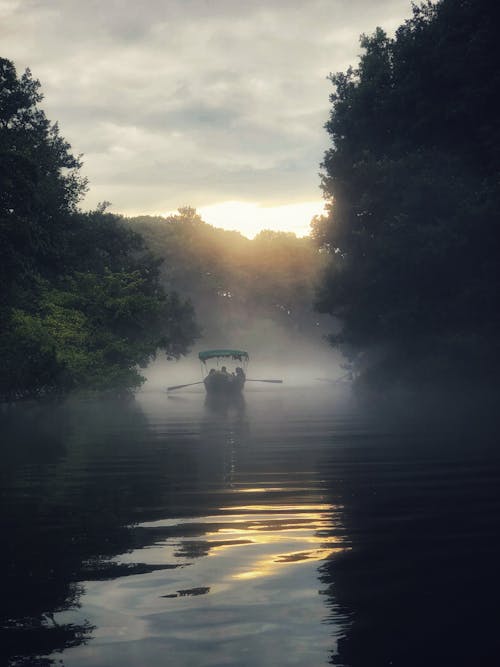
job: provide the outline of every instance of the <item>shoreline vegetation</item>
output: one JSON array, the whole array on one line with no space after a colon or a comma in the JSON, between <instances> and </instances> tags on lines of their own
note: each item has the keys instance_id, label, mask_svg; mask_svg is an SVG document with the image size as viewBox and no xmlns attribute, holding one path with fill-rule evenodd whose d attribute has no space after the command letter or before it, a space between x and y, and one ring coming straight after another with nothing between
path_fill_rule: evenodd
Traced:
<instances>
[{"instance_id":1,"label":"shoreline vegetation","mask_svg":"<svg viewBox=\"0 0 500 667\"><path fill-rule=\"evenodd\" d=\"M500 202L500 123L495 100L500 89L500 74L495 60L498 5L467 0L442 0L413 6L413 16L399 27L392 39L381 29L361 38L362 53L357 68L330 75L334 89L330 117L325 127L332 141L322 164L322 186L326 202L326 215L314 218L311 235L332 259L318 294L318 310L338 317L342 329L330 339L353 362L359 391L395 393L412 387L422 392L455 390L457 385L498 389L500 373L500 236L498 229Z\"/></svg>"},{"instance_id":2,"label":"shoreline vegetation","mask_svg":"<svg viewBox=\"0 0 500 667\"><path fill-rule=\"evenodd\" d=\"M0 282L0 354L2 361L0 380L0 398L5 401L63 394L75 389L122 390L139 386L143 379L139 371L161 350L174 359L185 353L199 334L191 304L174 293L167 293L159 282L159 263L150 253L139 235L127 229L101 205L96 211L83 212L77 207L87 189L87 181L80 175L81 159L72 155L70 145L60 136L58 126L49 122L38 105L42 99L39 83L28 70L19 78L12 62L0 58Z\"/></svg>"},{"instance_id":3,"label":"shoreline vegetation","mask_svg":"<svg viewBox=\"0 0 500 667\"><path fill-rule=\"evenodd\" d=\"M414 6L412 15L390 39L382 29L361 38L362 53L357 67L332 75L331 115L325 127L332 141L321 165L326 214L313 218L310 237L298 238L292 233L263 231L254 240L206 224L192 207L180 208L176 215L127 218L107 212L107 202L86 213L79 206L89 185L81 173L82 162L40 108L40 84L28 70L19 77L12 61L0 58L0 383L0 402L63 395L76 391L127 393L143 383L142 371L159 353L178 360L202 337L206 344L229 345L243 335L258 340L311 340L318 335L318 312L327 316L330 343L345 355L360 394L445 390L458 384L496 389L500 372L500 236L497 229L500 206L500 130L495 98L500 87L500 75L492 56L496 49L495 20L480 4L471 0L441 0Z\"/></svg>"},{"instance_id":4,"label":"shoreline vegetation","mask_svg":"<svg viewBox=\"0 0 500 667\"><path fill-rule=\"evenodd\" d=\"M69 392L126 394L141 386L144 380L141 371L160 353L173 360L184 356L201 336L224 346L243 333L257 341L263 336L304 336L318 325L312 304L322 258L311 238L299 239L292 233L264 231L251 241L237 232L228 232L205 223L193 208L185 207L167 218L151 216L128 218L107 212L107 202L86 213L78 207L88 187L80 172L82 164L40 108L40 84L28 70L19 78L12 62L0 59L0 176L1 180L0 241L0 354L4 362L0 379L0 402L66 396Z\"/></svg>"}]
</instances>

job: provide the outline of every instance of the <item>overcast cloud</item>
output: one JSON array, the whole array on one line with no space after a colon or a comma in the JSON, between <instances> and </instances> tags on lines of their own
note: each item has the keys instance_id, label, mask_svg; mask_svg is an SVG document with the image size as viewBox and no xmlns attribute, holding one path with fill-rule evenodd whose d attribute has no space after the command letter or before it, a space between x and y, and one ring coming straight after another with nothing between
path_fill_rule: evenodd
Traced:
<instances>
[{"instance_id":1,"label":"overcast cloud","mask_svg":"<svg viewBox=\"0 0 500 667\"><path fill-rule=\"evenodd\" d=\"M0 0L0 55L14 61L20 73L27 66L41 82L45 97L43 106L50 120L58 120L64 137L71 142L75 153L84 153L84 172L91 182L86 207L106 199L113 201L113 210L128 213L162 213L187 204L198 207L229 201L243 201L273 206L320 200L318 168L329 140L322 126L328 117L330 85L327 75L357 62L360 32L372 32L378 24L390 32L411 14L410 0L267 0L143 0Z\"/></svg>"}]
</instances>

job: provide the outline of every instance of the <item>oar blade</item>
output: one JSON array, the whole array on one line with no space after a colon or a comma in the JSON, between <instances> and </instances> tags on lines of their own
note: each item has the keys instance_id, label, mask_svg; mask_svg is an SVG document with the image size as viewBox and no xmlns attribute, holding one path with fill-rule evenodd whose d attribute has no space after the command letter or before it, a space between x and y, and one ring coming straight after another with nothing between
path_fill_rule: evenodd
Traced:
<instances>
[{"instance_id":1,"label":"oar blade","mask_svg":"<svg viewBox=\"0 0 500 667\"><path fill-rule=\"evenodd\" d=\"M283 380L279 379L248 379L245 381L256 382L275 383L283 383Z\"/></svg>"}]
</instances>

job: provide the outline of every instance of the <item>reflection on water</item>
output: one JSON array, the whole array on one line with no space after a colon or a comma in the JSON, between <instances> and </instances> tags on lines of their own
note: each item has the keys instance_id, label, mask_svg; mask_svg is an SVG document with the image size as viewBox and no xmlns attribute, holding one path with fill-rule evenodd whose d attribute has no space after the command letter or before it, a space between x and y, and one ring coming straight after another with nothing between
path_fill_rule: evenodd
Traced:
<instances>
[{"instance_id":1,"label":"reflection on water","mask_svg":"<svg viewBox=\"0 0 500 667\"><path fill-rule=\"evenodd\" d=\"M238 417L243 418L245 414L246 405L245 396L242 394L228 395L206 394L204 404L209 413L222 415L225 416L237 415Z\"/></svg>"},{"instance_id":2,"label":"reflection on water","mask_svg":"<svg viewBox=\"0 0 500 667\"><path fill-rule=\"evenodd\" d=\"M247 505L220 508L228 514L196 518L179 523L161 521L150 524L142 524L141 528L170 528L177 536L161 543L161 557L165 559L178 559L211 556L224 560L222 576L225 581L264 577L282 574L283 565L299 564L303 561L322 560L339 548L337 540L324 532L331 527L333 507L326 505L300 506ZM231 561L227 563L225 551L232 548ZM193 538L189 535L194 526L197 534ZM269 492L268 488L256 491Z\"/></svg>"},{"instance_id":3,"label":"reflection on water","mask_svg":"<svg viewBox=\"0 0 500 667\"><path fill-rule=\"evenodd\" d=\"M322 623L328 611L318 593L318 564L342 548L332 530L339 520L335 504L324 501L324 483L318 479L312 450L305 453L299 442L283 433L291 406L275 395L255 393L236 401L205 401L204 395L195 393L170 399L162 395L141 397L136 403L76 401L49 411L23 411L12 426L8 447L16 454L3 471L2 493L7 501L1 516L3 533L10 535L8 549L3 549L0 565L7 593L2 611L3 653L13 664L35 664L33 660L63 660L65 665L138 665L164 664L165 651L180 665L205 664L326 664L332 644L332 628ZM303 423L291 429L300 439Z\"/></svg>"},{"instance_id":4,"label":"reflection on water","mask_svg":"<svg viewBox=\"0 0 500 667\"><path fill-rule=\"evenodd\" d=\"M351 665L494 665L498 647L500 458L495 435L481 434L471 426L459 432L442 432L428 424L406 428L363 417L339 396L325 394L321 392L290 390L249 391L237 402L206 401L203 393L190 392L170 398L160 394L142 395L134 402L73 401L57 407L25 407L3 419L4 464L0 472L0 528L5 539L0 554L0 633L1 659L8 665L42 665L61 660L66 667L162 665Z\"/></svg>"},{"instance_id":5,"label":"reflection on water","mask_svg":"<svg viewBox=\"0 0 500 667\"><path fill-rule=\"evenodd\" d=\"M120 563L168 564L173 568L157 573L85 584L86 593L80 611L58 615L58 622L80 622L87 614L97 625L92 644L66 653L68 665L90 665L98 658L99 664L111 661L114 651L125 642L131 647L140 644L147 664L161 664L161 654L175 655L175 664L226 664L235 650L244 654L235 664L325 664L331 644L331 632L322 622L326 611L318 594L317 564L340 548L335 539L320 533L331 525L333 507L326 505L303 505L277 506L260 504L220 508L223 513L189 518L175 518L139 524L135 530L151 534L148 547L121 554L115 559ZM290 640L300 655L284 656L280 653L289 646ZM270 489L262 488L251 492L268 494ZM289 605L296 605L297 616L291 612ZM313 638L315 643L308 647L307 640Z\"/></svg>"}]
</instances>

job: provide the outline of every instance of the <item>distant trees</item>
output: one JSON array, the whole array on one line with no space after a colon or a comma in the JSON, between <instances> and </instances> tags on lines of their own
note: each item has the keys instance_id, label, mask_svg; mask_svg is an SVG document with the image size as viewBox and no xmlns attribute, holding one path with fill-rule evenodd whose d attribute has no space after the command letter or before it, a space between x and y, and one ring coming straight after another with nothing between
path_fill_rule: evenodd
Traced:
<instances>
[{"instance_id":1,"label":"distant trees","mask_svg":"<svg viewBox=\"0 0 500 667\"><path fill-rule=\"evenodd\" d=\"M309 238L298 238L292 233L263 231L250 241L238 232L216 228L204 222L193 208L186 207L166 218L145 216L123 220L124 225L142 235L149 249L162 260L161 275L164 286L178 291L191 299L204 332L205 344L224 345L262 342L263 320L291 333L300 332L304 333L314 325L317 319L312 308L314 292L323 258ZM256 321L261 333L255 341L250 340Z\"/></svg>"},{"instance_id":2,"label":"distant trees","mask_svg":"<svg viewBox=\"0 0 500 667\"><path fill-rule=\"evenodd\" d=\"M322 185L327 202L327 215L314 219L311 233L332 259L318 296L320 310L340 317L344 325L339 335L332 337L332 342L362 353L369 368L363 377L386 382L406 376L425 382L443 374L483 378L489 374L494 378L500 367L500 312L498 295L500 286L500 234L498 229L500 204L500 124L496 99L500 91L500 72L497 54L497 3L472 0L443 0L414 7L412 18L399 28L392 40L380 29L360 40L364 50L358 68L330 76L336 91L331 95L332 111L326 127L333 144L324 156Z\"/></svg>"},{"instance_id":3,"label":"distant trees","mask_svg":"<svg viewBox=\"0 0 500 667\"><path fill-rule=\"evenodd\" d=\"M19 78L11 61L0 59L0 355L2 362L0 373L0 399L12 399L77 388L122 389L136 386L143 381L136 367L146 364L160 348L174 358L184 353L197 334L192 307L173 294L166 294L159 282L159 265L145 249L141 237L119 224L117 218L105 213L104 207L86 214L79 211L78 203L86 189L86 181L80 175L81 162L38 106L41 100L40 85L27 71Z\"/></svg>"}]
</instances>

